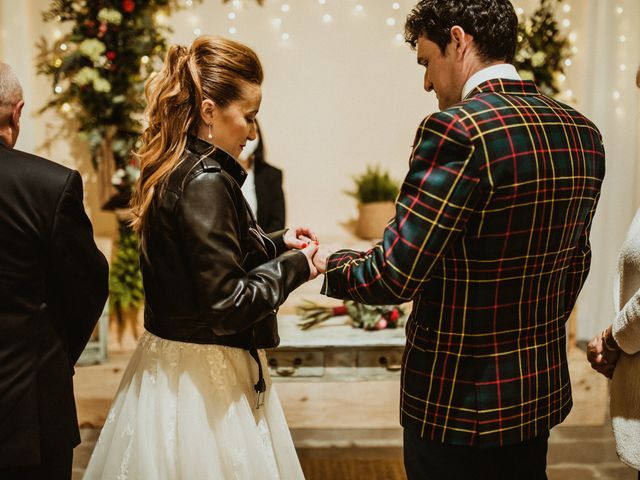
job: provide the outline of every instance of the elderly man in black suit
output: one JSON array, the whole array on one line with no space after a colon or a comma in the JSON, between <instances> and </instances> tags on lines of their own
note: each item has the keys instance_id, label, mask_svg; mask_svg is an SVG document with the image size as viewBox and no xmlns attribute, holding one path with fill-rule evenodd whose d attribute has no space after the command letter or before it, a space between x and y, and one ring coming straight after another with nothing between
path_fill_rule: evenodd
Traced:
<instances>
[{"instance_id":1,"label":"elderly man in black suit","mask_svg":"<svg viewBox=\"0 0 640 480\"><path fill-rule=\"evenodd\" d=\"M78 172L39 157L13 149L20 131L20 117L24 103L19 82L8 64L0 64L0 479L70 479L73 449L80 441L72 384L74 366L86 344L105 304L108 292L108 268L106 260L96 247L91 224L84 210L82 182Z\"/></svg>"}]
</instances>

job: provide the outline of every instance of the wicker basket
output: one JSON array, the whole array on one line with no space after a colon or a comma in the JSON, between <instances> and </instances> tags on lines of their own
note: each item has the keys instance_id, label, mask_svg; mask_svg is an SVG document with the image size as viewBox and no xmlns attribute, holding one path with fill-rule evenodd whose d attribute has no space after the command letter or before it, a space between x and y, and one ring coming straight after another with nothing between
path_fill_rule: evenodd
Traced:
<instances>
[{"instance_id":1,"label":"wicker basket","mask_svg":"<svg viewBox=\"0 0 640 480\"><path fill-rule=\"evenodd\" d=\"M356 227L356 235L363 239L378 239L382 238L385 227L390 220L395 214L395 203L391 201L386 201L382 202L372 202L359 205L359 216Z\"/></svg>"}]
</instances>

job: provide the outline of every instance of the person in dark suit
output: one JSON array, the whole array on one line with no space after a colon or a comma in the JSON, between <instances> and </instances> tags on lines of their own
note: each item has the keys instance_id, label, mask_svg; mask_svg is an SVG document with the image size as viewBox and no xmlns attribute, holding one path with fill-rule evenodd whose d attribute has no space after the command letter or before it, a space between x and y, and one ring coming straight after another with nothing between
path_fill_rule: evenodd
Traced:
<instances>
[{"instance_id":1,"label":"person in dark suit","mask_svg":"<svg viewBox=\"0 0 640 480\"><path fill-rule=\"evenodd\" d=\"M256 123L256 139L247 143L239 159L242 166L249 173L242 189L244 195L257 218L258 225L267 233L272 233L284 229L285 225L285 200L282 185L282 171L266 162L265 155L264 139L257 120Z\"/></svg>"},{"instance_id":2,"label":"person in dark suit","mask_svg":"<svg viewBox=\"0 0 640 480\"><path fill-rule=\"evenodd\" d=\"M404 431L405 467L409 480L497 479L545 480L548 432L568 416L572 403L566 348L565 325L589 270L591 254L589 235L605 172L605 155L600 130L580 112L542 94L534 82L522 80L511 63L516 49L518 19L509 0L421 0L406 18L405 39L417 52L417 61L424 69L424 90L437 93L440 111L427 115L417 130L408 171L396 203L396 213L385 229L382 242L365 252L344 250L331 254L322 246L314 260L317 270L326 272L323 294L370 304L395 304L413 300L413 309L406 326L407 341L402 361L400 415Z\"/></svg>"},{"instance_id":3,"label":"person in dark suit","mask_svg":"<svg viewBox=\"0 0 640 480\"><path fill-rule=\"evenodd\" d=\"M108 264L94 242L91 224L84 210L82 180L77 172L42 158L13 149L20 131L20 116L24 103L19 82L9 65L0 63L0 382L0 476L3 480L18 479L70 479L73 449L80 441L73 391L72 377L75 364L84 348L101 313L108 294Z\"/></svg>"}]
</instances>

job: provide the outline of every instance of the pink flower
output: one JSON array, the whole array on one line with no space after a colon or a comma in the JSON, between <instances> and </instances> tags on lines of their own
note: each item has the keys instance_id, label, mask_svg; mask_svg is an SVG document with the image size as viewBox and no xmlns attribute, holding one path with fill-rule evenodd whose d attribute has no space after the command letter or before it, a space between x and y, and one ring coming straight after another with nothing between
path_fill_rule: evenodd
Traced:
<instances>
[{"instance_id":1,"label":"pink flower","mask_svg":"<svg viewBox=\"0 0 640 480\"><path fill-rule=\"evenodd\" d=\"M375 327L376 330L381 330L386 328L388 324L387 320L382 317L376 322Z\"/></svg>"}]
</instances>

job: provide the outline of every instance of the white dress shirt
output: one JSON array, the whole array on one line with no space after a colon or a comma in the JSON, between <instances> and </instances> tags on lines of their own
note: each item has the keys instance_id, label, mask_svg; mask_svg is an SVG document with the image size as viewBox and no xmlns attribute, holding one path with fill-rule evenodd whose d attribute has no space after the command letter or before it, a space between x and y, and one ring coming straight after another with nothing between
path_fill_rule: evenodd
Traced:
<instances>
[{"instance_id":1,"label":"white dress shirt","mask_svg":"<svg viewBox=\"0 0 640 480\"><path fill-rule=\"evenodd\" d=\"M257 216L258 206L255 185L255 177L253 165L247 170L247 176L241 188L242 192L246 199L255 215Z\"/></svg>"},{"instance_id":2,"label":"white dress shirt","mask_svg":"<svg viewBox=\"0 0 640 480\"><path fill-rule=\"evenodd\" d=\"M511 80L522 80L516 69L512 64L502 63L503 64L498 64L487 67L475 73L468 79L463 88L462 98L465 98L473 89L486 81L499 78Z\"/></svg>"}]
</instances>

